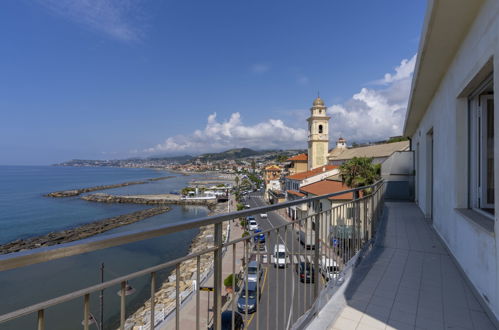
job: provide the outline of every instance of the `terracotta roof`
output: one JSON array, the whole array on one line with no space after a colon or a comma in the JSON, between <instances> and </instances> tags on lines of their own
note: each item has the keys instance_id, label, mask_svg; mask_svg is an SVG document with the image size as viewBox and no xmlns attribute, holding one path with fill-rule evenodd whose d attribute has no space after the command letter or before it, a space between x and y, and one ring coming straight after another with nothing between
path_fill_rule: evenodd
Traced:
<instances>
[{"instance_id":1,"label":"terracotta roof","mask_svg":"<svg viewBox=\"0 0 499 330\"><path fill-rule=\"evenodd\" d=\"M331 151L328 158L330 160L344 160L351 159L355 157L387 157L391 155L397 151L404 151L409 149L409 141L400 141L402 142L387 143L368 146L344 149L340 148L336 148Z\"/></svg>"},{"instance_id":2,"label":"terracotta roof","mask_svg":"<svg viewBox=\"0 0 499 330\"><path fill-rule=\"evenodd\" d=\"M287 193L290 194L300 197L304 197L306 195L302 193L294 190L287 190Z\"/></svg>"},{"instance_id":3,"label":"terracotta roof","mask_svg":"<svg viewBox=\"0 0 499 330\"><path fill-rule=\"evenodd\" d=\"M314 183L300 187L300 191L310 194L318 196L332 193L339 192L350 189L341 182L328 180L325 180ZM335 200L351 200L355 197L352 192L332 197L328 199Z\"/></svg>"},{"instance_id":4,"label":"terracotta roof","mask_svg":"<svg viewBox=\"0 0 499 330\"><path fill-rule=\"evenodd\" d=\"M286 160L289 161L308 161L308 155L305 153L301 153L303 154L299 154L292 157Z\"/></svg>"},{"instance_id":5,"label":"terracotta roof","mask_svg":"<svg viewBox=\"0 0 499 330\"><path fill-rule=\"evenodd\" d=\"M276 165L270 165L266 167L263 169L267 171L270 170L281 170L281 167L280 167Z\"/></svg>"},{"instance_id":6,"label":"terracotta roof","mask_svg":"<svg viewBox=\"0 0 499 330\"><path fill-rule=\"evenodd\" d=\"M303 180L310 177L314 176L326 171L330 171L339 167L336 165L324 165L326 166L319 167L309 171L303 172L302 172L288 176L287 178L295 180Z\"/></svg>"}]
</instances>

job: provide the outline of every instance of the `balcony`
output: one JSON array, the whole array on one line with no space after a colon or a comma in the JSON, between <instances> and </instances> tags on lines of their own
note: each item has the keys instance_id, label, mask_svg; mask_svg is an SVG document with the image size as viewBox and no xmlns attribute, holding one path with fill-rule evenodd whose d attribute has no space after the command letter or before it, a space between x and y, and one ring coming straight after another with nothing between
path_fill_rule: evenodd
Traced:
<instances>
[{"instance_id":1,"label":"balcony","mask_svg":"<svg viewBox=\"0 0 499 330\"><path fill-rule=\"evenodd\" d=\"M309 329L460 329L496 329L492 320L476 298L476 294L439 237L432 227L425 221L424 216L414 203L406 202L385 202L385 216L380 224L379 234L372 250L355 269L345 287L335 293L308 328Z\"/></svg>"},{"instance_id":2,"label":"balcony","mask_svg":"<svg viewBox=\"0 0 499 330\"><path fill-rule=\"evenodd\" d=\"M249 329L275 329L308 328L312 329L411 328L419 327L435 329L456 326L493 330L493 325L479 304L439 239L425 221L413 203L384 203L384 186L381 181L373 186L268 206L259 195L250 198L251 209L156 228L152 230L129 232L84 240L74 243L0 256L0 271L21 270L32 265L49 263L62 258L89 253L98 254L105 249L178 233L195 228L208 228L205 243L185 257L170 260L70 292L48 292L48 299L23 308L18 308L0 316L0 328L12 329L117 328L139 330L152 329L221 329L228 316L230 328L237 328L240 320ZM101 323L99 298L103 290L115 293L116 323ZM359 199L319 211L318 203L334 196L359 190L366 192ZM304 216L295 221L281 216L287 208L305 203L311 205ZM247 233L240 220L255 215L262 231ZM137 300L129 296L130 287L141 281L146 284L139 294L143 297L138 306ZM172 272L160 286L159 273ZM276 254L280 243L284 248L282 255ZM252 271L255 261L260 270Z\"/></svg>"}]
</instances>

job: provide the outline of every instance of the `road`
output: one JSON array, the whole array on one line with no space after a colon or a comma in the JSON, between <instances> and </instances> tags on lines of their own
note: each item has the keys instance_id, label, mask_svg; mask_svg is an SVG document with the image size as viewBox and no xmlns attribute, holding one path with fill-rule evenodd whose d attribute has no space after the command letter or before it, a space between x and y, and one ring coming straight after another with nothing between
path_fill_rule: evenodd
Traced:
<instances>
[{"instance_id":1,"label":"road","mask_svg":"<svg viewBox=\"0 0 499 330\"><path fill-rule=\"evenodd\" d=\"M272 264L268 264L264 265L266 275L262 281L262 295L256 313L248 315L246 323L248 329L289 329L291 326L305 310L309 308L313 292L313 283L302 283L297 274L295 268L295 264L299 259L301 254L305 258L310 258L315 250L305 250L299 241L295 230L289 224L284 231L281 229L278 236L274 231L266 241L267 250L269 255L273 254L275 244L285 244L291 263L284 269L275 268ZM254 215L262 230L267 230L288 223L284 218L275 212L269 212L267 218L262 218L258 215ZM246 203L253 207L263 206L266 205L260 193L252 193ZM270 255L268 260L271 260Z\"/></svg>"}]
</instances>

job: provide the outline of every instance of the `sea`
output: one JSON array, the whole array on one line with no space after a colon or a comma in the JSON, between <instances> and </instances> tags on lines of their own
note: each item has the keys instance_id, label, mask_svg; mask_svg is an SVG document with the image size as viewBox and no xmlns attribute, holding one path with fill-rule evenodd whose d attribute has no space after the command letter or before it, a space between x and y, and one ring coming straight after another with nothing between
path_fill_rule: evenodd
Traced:
<instances>
[{"instance_id":1,"label":"sea","mask_svg":"<svg viewBox=\"0 0 499 330\"><path fill-rule=\"evenodd\" d=\"M204 175L184 175L152 169L140 169L97 167L19 166L0 166L0 244L16 240L45 234L78 226L90 222L151 207L146 205L94 203L82 200L78 197L52 198L43 196L50 192L126 182L165 176L174 176L169 179L105 190L106 193L125 195L169 193L179 191L191 181ZM8 271L0 272L0 315L101 282L100 266L104 263L104 278L107 280L186 255L191 242L199 232L195 229L148 240ZM180 222L205 216L209 211L205 206L189 206L171 205L171 211L141 221L106 232L101 236L132 230L152 228L156 226ZM83 298L45 310L46 329L82 329ZM116 329L119 324L119 287L104 290L104 329ZM148 278L140 278L129 282L136 291L133 295L127 296L127 315L132 313L148 299L150 290ZM36 315L30 315L0 325L0 329L36 329ZM90 311L99 320L101 308L98 293L90 296ZM168 276L171 269L158 273L159 283Z\"/></svg>"}]
</instances>

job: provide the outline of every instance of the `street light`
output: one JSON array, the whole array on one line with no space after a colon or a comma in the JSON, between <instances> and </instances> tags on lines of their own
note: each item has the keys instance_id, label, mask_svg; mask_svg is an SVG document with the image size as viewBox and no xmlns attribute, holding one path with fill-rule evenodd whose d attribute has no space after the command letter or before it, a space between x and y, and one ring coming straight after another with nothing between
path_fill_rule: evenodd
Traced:
<instances>
[{"instance_id":1,"label":"street light","mask_svg":"<svg viewBox=\"0 0 499 330\"><path fill-rule=\"evenodd\" d=\"M98 330L101 330L101 328L92 313L89 313L88 320L88 324L89 326L95 324ZM81 324L84 326L85 324L85 320L82 320Z\"/></svg>"},{"instance_id":2,"label":"street light","mask_svg":"<svg viewBox=\"0 0 499 330\"><path fill-rule=\"evenodd\" d=\"M95 319L92 314L93 321L97 324L99 330L103 329L104 319L104 290L103 288L100 292L100 322L96 322L96 319ZM125 293L125 297L132 294L136 292L136 289L134 288L126 281ZM101 263L100 270L100 277L101 283L104 283L104 263ZM108 269L106 269L108 273L109 271L113 276L118 277L117 275L112 272ZM117 293L118 296L121 296L121 291L120 289Z\"/></svg>"},{"instance_id":3,"label":"street light","mask_svg":"<svg viewBox=\"0 0 499 330\"><path fill-rule=\"evenodd\" d=\"M136 289L131 286L128 282L129 281L126 281L125 292L125 296L128 296L136 292ZM121 290L118 290L117 293L118 296L121 296Z\"/></svg>"}]
</instances>

